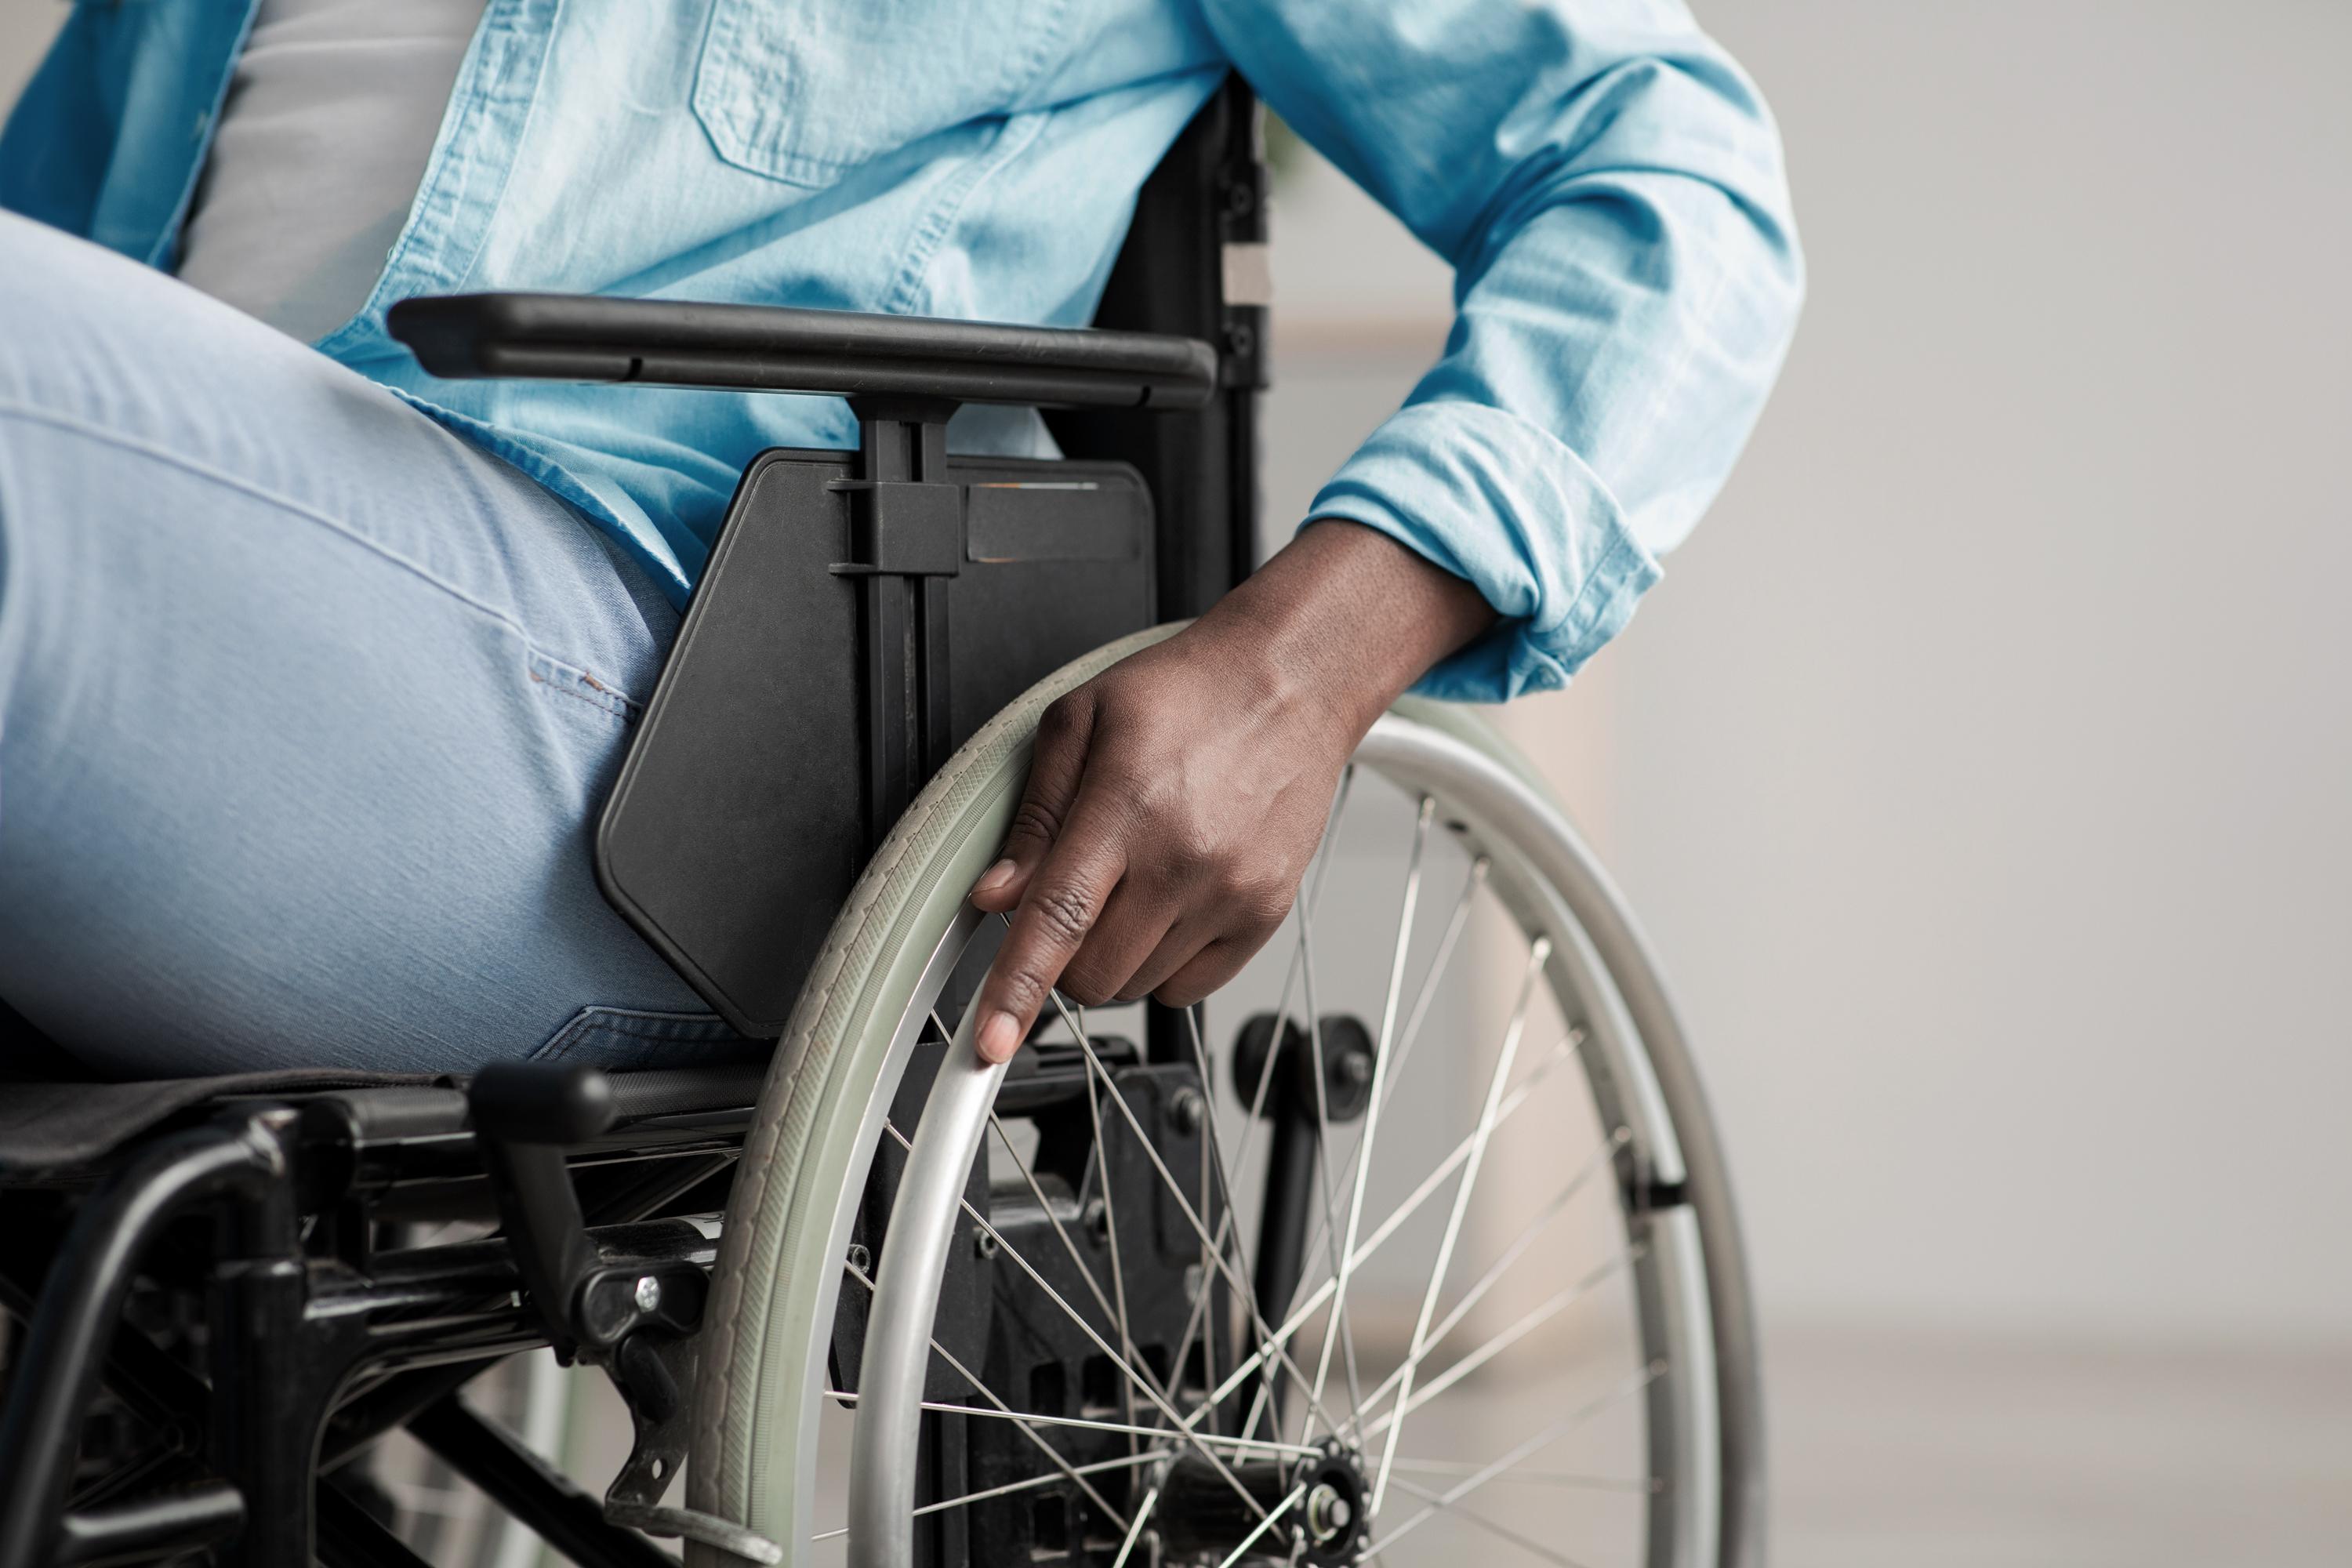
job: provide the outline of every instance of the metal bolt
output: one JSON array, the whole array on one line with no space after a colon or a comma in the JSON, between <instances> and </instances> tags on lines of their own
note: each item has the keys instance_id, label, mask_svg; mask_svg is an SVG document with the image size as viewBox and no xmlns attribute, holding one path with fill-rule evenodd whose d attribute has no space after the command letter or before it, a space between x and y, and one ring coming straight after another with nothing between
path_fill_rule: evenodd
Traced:
<instances>
[{"instance_id":1,"label":"metal bolt","mask_svg":"<svg viewBox=\"0 0 2352 1568\"><path fill-rule=\"evenodd\" d=\"M1324 1482L1311 1489L1307 1501L1307 1528L1317 1546L1326 1545L1347 1531L1353 1521L1352 1510L1347 1499L1333 1486Z\"/></svg>"},{"instance_id":2,"label":"metal bolt","mask_svg":"<svg viewBox=\"0 0 2352 1568\"><path fill-rule=\"evenodd\" d=\"M871 1276L871 1257L867 1248L860 1244L853 1244L848 1247L847 1259L849 1267L859 1274Z\"/></svg>"},{"instance_id":3,"label":"metal bolt","mask_svg":"<svg viewBox=\"0 0 2352 1568\"><path fill-rule=\"evenodd\" d=\"M996 1234L987 1230L976 1230L974 1241L977 1256L983 1260L994 1259L1000 1249L1000 1244Z\"/></svg>"},{"instance_id":4,"label":"metal bolt","mask_svg":"<svg viewBox=\"0 0 2352 1568\"><path fill-rule=\"evenodd\" d=\"M1372 1077L1373 1064L1370 1056L1350 1050L1340 1057L1338 1065L1340 1077L1349 1086L1360 1088L1368 1084Z\"/></svg>"},{"instance_id":5,"label":"metal bolt","mask_svg":"<svg viewBox=\"0 0 2352 1568\"><path fill-rule=\"evenodd\" d=\"M655 1276L640 1276L635 1285L634 1299L636 1308L642 1312L651 1313L659 1306L662 1293L659 1280Z\"/></svg>"},{"instance_id":6,"label":"metal bolt","mask_svg":"<svg viewBox=\"0 0 2352 1568\"><path fill-rule=\"evenodd\" d=\"M1205 1103L1200 1093L1192 1088L1186 1087L1178 1089L1169 1102L1168 1114L1171 1124L1181 1135L1191 1137L1199 1131L1204 1121Z\"/></svg>"}]
</instances>

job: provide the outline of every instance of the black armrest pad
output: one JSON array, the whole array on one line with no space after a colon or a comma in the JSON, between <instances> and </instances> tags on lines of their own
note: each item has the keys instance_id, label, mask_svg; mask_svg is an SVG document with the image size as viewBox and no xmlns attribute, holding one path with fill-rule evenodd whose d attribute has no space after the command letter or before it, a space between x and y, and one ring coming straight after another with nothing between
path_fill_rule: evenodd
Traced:
<instances>
[{"instance_id":1,"label":"black armrest pad","mask_svg":"<svg viewBox=\"0 0 2352 1568\"><path fill-rule=\"evenodd\" d=\"M1046 406L1201 407L1214 395L1217 357L1207 343L1181 337L784 308L532 293L490 293L412 299L390 309L388 329L435 375L452 378L525 377L869 396L894 395Z\"/></svg>"}]
</instances>

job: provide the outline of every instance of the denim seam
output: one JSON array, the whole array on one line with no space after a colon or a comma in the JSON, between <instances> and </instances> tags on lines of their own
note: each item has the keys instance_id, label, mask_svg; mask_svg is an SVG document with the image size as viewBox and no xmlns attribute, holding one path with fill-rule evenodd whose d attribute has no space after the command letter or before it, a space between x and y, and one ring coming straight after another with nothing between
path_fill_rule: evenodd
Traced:
<instances>
[{"instance_id":1,"label":"denim seam","mask_svg":"<svg viewBox=\"0 0 2352 1568\"><path fill-rule=\"evenodd\" d=\"M529 644L524 668L530 680L551 693L575 700L627 722L641 710L638 704L605 685L588 671L568 664ZM597 695L578 689L579 683L588 685ZM541 673L541 665L556 673ZM568 679L557 679L558 673Z\"/></svg>"},{"instance_id":2,"label":"denim seam","mask_svg":"<svg viewBox=\"0 0 2352 1568\"><path fill-rule=\"evenodd\" d=\"M529 1056L534 1061L562 1060L593 1040L624 1041L686 1047L730 1047L741 1040L717 1015L637 1016L623 1009L610 1009L592 1005L576 1014Z\"/></svg>"},{"instance_id":3,"label":"denim seam","mask_svg":"<svg viewBox=\"0 0 2352 1568\"><path fill-rule=\"evenodd\" d=\"M650 1017L635 1016L622 1009L593 1009L599 1016L577 1019L565 1033L605 1032L637 1038L684 1043L723 1043L732 1036L715 1032L725 1022L716 1015L692 1015Z\"/></svg>"},{"instance_id":4,"label":"denim seam","mask_svg":"<svg viewBox=\"0 0 2352 1568\"><path fill-rule=\"evenodd\" d=\"M43 425L149 458L316 523L332 534L404 572L424 584L509 630L529 650L544 653L527 629L511 616L432 574L418 563L317 510L236 475L233 475L148 441L52 410L0 397L0 417L13 416L27 423ZM636 700L614 689L623 701L635 704Z\"/></svg>"}]
</instances>

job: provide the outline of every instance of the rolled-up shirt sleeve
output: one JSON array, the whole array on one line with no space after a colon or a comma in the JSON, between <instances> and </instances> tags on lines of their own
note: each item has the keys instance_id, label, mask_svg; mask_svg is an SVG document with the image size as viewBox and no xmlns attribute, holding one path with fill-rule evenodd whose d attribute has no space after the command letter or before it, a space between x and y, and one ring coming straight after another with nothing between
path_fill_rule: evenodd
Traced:
<instances>
[{"instance_id":1,"label":"rolled-up shirt sleeve","mask_svg":"<svg viewBox=\"0 0 2352 1568\"><path fill-rule=\"evenodd\" d=\"M1619 0L1206 0L1204 10L1227 54L1273 110L1456 268L1456 318L1442 358L1318 495L1307 519L1342 519L1376 529L1475 585L1503 618L1493 633L1433 669L1421 690L1489 701L1559 686L1618 631L1660 574L1658 557L1686 535L1723 482L1754 424L1792 332L1803 283L1777 132L1757 89L1679 5Z\"/></svg>"}]
</instances>

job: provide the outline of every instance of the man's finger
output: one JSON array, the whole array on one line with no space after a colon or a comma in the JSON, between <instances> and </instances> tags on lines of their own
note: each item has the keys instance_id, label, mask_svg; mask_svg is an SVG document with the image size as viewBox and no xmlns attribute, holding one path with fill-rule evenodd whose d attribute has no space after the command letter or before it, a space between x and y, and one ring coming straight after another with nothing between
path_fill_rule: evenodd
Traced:
<instances>
[{"instance_id":1,"label":"man's finger","mask_svg":"<svg viewBox=\"0 0 2352 1568\"><path fill-rule=\"evenodd\" d=\"M1117 991L1115 1000L1128 1003L1153 994L1216 939L1216 928L1199 921L1180 918L1165 933L1150 955L1138 964Z\"/></svg>"},{"instance_id":2,"label":"man's finger","mask_svg":"<svg viewBox=\"0 0 2352 1568\"><path fill-rule=\"evenodd\" d=\"M1150 993L1156 1000L1169 1006L1190 1006L1227 985L1264 946L1276 927L1265 926L1213 941L1201 950Z\"/></svg>"},{"instance_id":3,"label":"man's finger","mask_svg":"<svg viewBox=\"0 0 2352 1568\"><path fill-rule=\"evenodd\" d=\"M1163 896L1141 887L1136 878L1129 875L1113 890L1084 944L1066 965L1058 984L1064 994L1086 1006L1098 1005L1124 997L1130 977L1160 950L1177 913L1175 906Z\"/></svg>"},{"instance_id":4,"label":"man's finger","mask_svg":"<svg viewBox=\"0 0 2352 1568\"><path fill-rule=\"evenodd\" d=\"M1073 810L1072 829L1031 876L975 1004L981 1012L976 1044L982 1057L991 1062L1009 1061L1048 999L1062 973L1090 934L1125 867L1117 838L1101 828L1088 832L1082 805Z\"/></svg>"},{"instance_id":5,"label":"man's finger","mask_svg":"<svg viewBox=\"0 0 2352 1568\"><path fill-rule=\"evenodd\" d=\"M997 913L1014 908L1063 829L1079 793L1092 726L1092 699L1083 686L1050 705L1040 720L1029 776L1000 858L975 882L971 901L983 910Z\"/></svg>"}]
</instances>

